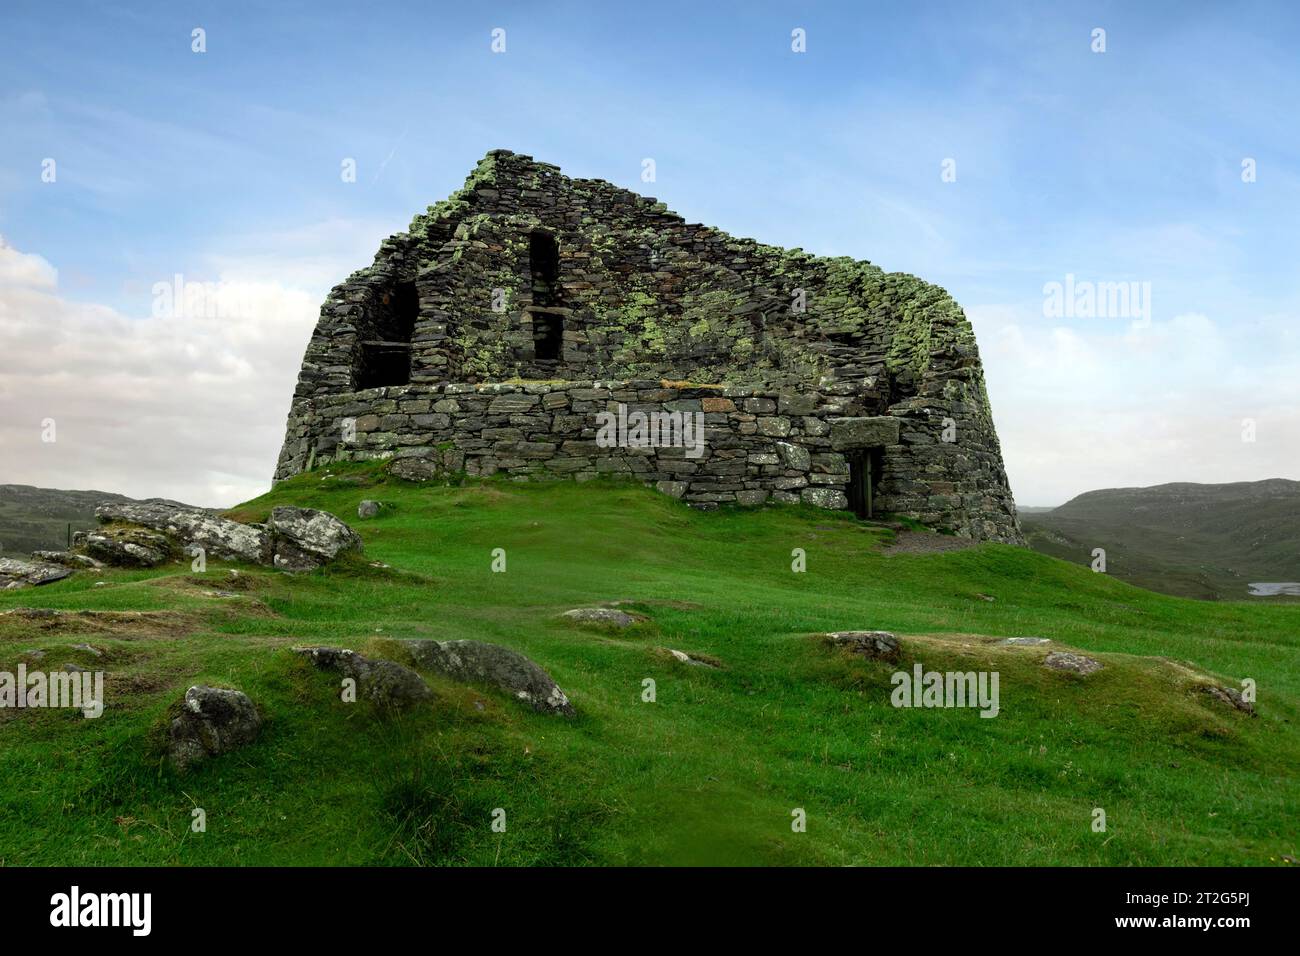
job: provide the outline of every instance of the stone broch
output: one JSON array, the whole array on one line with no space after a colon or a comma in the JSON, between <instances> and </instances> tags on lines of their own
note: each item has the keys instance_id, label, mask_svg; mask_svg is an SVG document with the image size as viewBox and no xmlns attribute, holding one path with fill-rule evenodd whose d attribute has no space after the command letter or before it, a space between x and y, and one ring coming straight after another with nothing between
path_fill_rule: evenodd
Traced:
<instances>
[{"instance_id":1,"label":"stone broch","mask_svg":"<svg viewBox=\"0 0 1300 956\"><path fill-rule=\"evenodd\" d=\"M902 515L961 536L1022 543L970 322L946 291L915 278L844 257L826 258L761 244L683 220L657 201L598 180L566 178L555 166L496 149L479 162L461 190L414 218L408 231L385 239L373 263L332 289L304 357L276 473L278 480L339 460L396 458L394 473L420 481L458 473L480 476L502 473L523 480L625 475L702 508L774 501ZM605 447L597 442L598 412L702 414L705 446L697 457L678 447Z\"/></svg>"}]
</instances>

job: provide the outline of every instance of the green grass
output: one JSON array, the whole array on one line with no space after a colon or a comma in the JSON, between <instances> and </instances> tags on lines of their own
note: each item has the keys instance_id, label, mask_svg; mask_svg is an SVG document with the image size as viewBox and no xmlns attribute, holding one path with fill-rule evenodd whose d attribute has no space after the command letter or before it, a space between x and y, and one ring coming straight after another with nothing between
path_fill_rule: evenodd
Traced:
<instances>
[{"instance_id":1,"label":"green grass","mask_svg":"<svg viewBox=\"0 0 1300 956\"><path fill-rule=\"evenodd\" d=\"M104 633L43 630L31 621L0 617L0 670L14 670L25 648L46 649L45 669L87 660L70 646L84 641L106 650L107 710L97 721L60 711L0 711L0 858L6 864L871 864L1268 865L1296 852L1300 606L1199 602L1157 595L1027 550L997 545L926 556L881 554L885 530L802 507L699 513L643 488L612 482L525 485L492 480L438 488L386 481L376 466L352 465L298 477L236 511L254 521L282 502L327 509L351 521L365 537L366 558L300 577L247 568L248 588L221 598L228 570L212 562L203 576L181 566L87 576L0 596L0 611L19 605L164 612ZM377 649L400 637L473 638L514 646L553 674L579 710L575 720L534 714L499 692L426 675L438 694L435 704L393 720L338 700L336 676L314 671L284 648L303 642ZM258 743L178 776L161 757L162 728L185 687L201 681L243 688L267 719ZM919 660L930 670L998 670L1002 713L982 720L975 710L902 710L889 706L890 674ZM812 634L850 628L892 629L905 639L902 665L865 662L826 648ZM995 646L993 637L1039 635L1101 657L1107 668L1085 680L1043 669L1040 649ZM1161 658L1184 661L1225 681L1257 680L1260 716L1251 719L1194 693L1186 672ZM564 609L622 599L650 620L622 633L577 626L556 618ZM662 653L666 646L719 659L720 670L681 665ZM389 505L371 521L354 520L356 502L368 496ZM807 550L807 573L791 573L791 549ZM207 832L190 832L192 808L206 810ZM793 809L807 811L807 833L791 832ZM1107 832L1092 832L1092 808L1106 810ZM507 572L491 572L494 548L506 549ZM656 702L642 702L644 679L656 681ZM506 832L491 829L494 809L506 810Z\"/></svg>"}]
</instances>

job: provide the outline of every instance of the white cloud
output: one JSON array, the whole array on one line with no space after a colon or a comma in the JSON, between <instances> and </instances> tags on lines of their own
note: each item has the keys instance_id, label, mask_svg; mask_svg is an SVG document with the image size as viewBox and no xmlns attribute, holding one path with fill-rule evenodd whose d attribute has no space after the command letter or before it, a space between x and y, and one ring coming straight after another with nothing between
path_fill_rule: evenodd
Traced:
<instances>
[{"instance_id":1,"label":"white cloud","mask_svg":"<svg viewBox=\"0 0 1300 956\"><path fill-rule=\"evenodd\" d=\"M221 274L213 281L247 307L232 315L129 316L102 305L72 301L59 290L56 270L45 260L0 242L0 463L0 482L113 491L140 497L163 496L209 506L229 505L261 493L269 486L302 353L318 313L320 295L264 278L250 280L233 271ZM42 442L43 420L54 420L56 441Z\"/></svg>"},{"instance_id":2,"label":"white cloud","mask_svg":"<svg viewBox=\"0 0 1300 956\"><path fill-rule=\"evenodd\" d=\"M966 309L976 330L1005 461L1016 500L1025 505L1059 504L1081 492L1106 487L1142 486L1175 481L1216 482L1245 481L1276 477L1300 478L1300 356L1285 324L1274 319L1258 324L1259 336L1227 335L1210 317L1197 313L1180 314L1166 322L1124 323L1102 320L1070 326L1054 325L1026 309L993 305ZM1242 441L1244 419L1255 421L1256 441Z\"/></svg>"}]
</instances>

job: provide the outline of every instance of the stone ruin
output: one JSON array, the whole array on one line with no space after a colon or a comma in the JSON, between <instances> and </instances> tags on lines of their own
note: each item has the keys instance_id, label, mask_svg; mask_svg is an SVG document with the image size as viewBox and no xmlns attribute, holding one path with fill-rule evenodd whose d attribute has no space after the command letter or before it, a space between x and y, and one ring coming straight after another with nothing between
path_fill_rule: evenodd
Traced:
<instances>
[{"instance_id":1,"label":"stone ruin","mask_svg":"<svg viewBox=\"0 0 1300 956\"><path fill-rule=\"evenodd\" d=\"M306 351L275 476L277 481L335 461L396 458L403 474L592 479L605 475L634 477L697 507L801 502L869 517L888 513L971 538L1023 543L997 440L973 331L958 304L941 288L846 257L826 258L736 238L711 227L686 222L660 202L599 180L566 178L557 167L505 150L492 150L476 166L462 188L383 242L374 262L331 290Z\"/></svg>"}]
</instances>

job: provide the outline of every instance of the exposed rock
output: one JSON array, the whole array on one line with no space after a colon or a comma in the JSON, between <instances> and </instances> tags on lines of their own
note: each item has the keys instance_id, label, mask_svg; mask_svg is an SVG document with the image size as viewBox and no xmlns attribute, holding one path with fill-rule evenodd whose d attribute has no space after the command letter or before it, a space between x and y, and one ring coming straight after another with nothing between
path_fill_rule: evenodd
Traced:
<instances>
[{"instance_id":1,"label":"exposed rock","mask_svg":"<svg viewBox=\"0 0 1300 956\"><path fill-rule=\"evenodd\" d=\"M432 698L433 692L419 674L407 667L392 661L369 659L349 649L322 646L318 647L294 647L293 652L304 656L318 669L331 670L356 681L358 696L384 709L402 709Z\"/></svg>"},{"instance_id":2,"label":"exposed rock","mask_svg":"<svg viewBox=\"0 0 1300 956\"><path fill-rule=\"evenodd\" d=\"M104 656L103 651L89 644L82 643L71 645L72 650L78 650L91 655L96 658L100 658Z\"/></svg>"},{"instance_id":3,"label":"exposed rock","mask_svg":"<svg viewBox=\"0 0 1300 956\"><path fill-rule=\"evenodd\" d=\"M1050 639L1039 637L1010 637L997 642L1002 645L1023 646L1039 646L1051 643Z\"/></svg>"},{"instance_id":4,"label":"exposed rock","mask_svg":"<svg viewBox=\"0 0 1300 956\"><path fill-rule=\"evenodd\" d=\"M1043 666L1056 670L1084 675L1090 674L1102 669L1104 665L1100 661L1081 655L1068 652L1055 651L1048 654L1043 662Z\"/></svg>"},{"instance_id":5,"label":"exposed rock","mask_svg":"<svg viewBox=\"0 0 1300 956\"><path fill-rule=\"evenodd\" d=\"M273 508L267 527L274 541L274 566L286 570L309 570L334 560L341 554L350 552L359 553L363 550L362 540L348 525L333 515L320 510L283 506Z\"/></svg>"},{"instance_id":6,"label":"exposed rock","mask_svg":"<svg viewBox=\"0 0 1300 956\"><path fill-rule=\"evenodd\" d=\"M87 555L77 553L70 551L33 551L32 556L33 560L61 565L75 570L84 568L99 569L104 567L103 563Z\"/></svg>"},{"instance_id":7,"label":"exposed rock","mask_svg":"<svg viewBox=\"0 0 1300 956\"><path fill-rule=\"evenodd\" d=\"M514 650L494 644L468 640L439 641L431 640L408 640L401 642L408 648L416 665L440 672L458 680L480 681L493 684L528 704L536 711L573 716L574 710L567 697L547 672L528 657Z\"/></svg>"},{"instance_id":8,"label":"exposed rock","mask_svg":"<svg viewBox=\"0 0 1300 956\"><path fill-rule=\"evenodd\" d=\"M9 558L0 558L0 589L13 589L30 586L37 586L54 582L70 576L71 570L60 565Z\"/></svg>"},{"instance_id":9,"label":"exposed rock","mask_svg":"<svg viewBox=\"0 0 1300 956\"><path fill-rule=\"evenodd\" d=\"M358 517L362 519L373 518L379 514L381 507L380 503L376 501L367 499L360 502L358 509Z\"/></svg>"},{"instance_id":10,"label":"exposed rock","mask_svg":"<svg viewBox=\"0 0 1300 956\"><path fill-rule=\"evenodd\" d=\"M565 618L582 623L591 623L620 628L626 628L643 620L642 618L614 608L599 607L570 609L562 614Z\"/></svg>"},{"instance_id":11,"label":"exposed rock","mask_svg":"<svg viewBox=\"0 0 1300 956\"><path fill-rule=\"evenodd\" d=\"M711 668L717 668L717 664L701 659L693 657L679 650L670 648L666 648L669 654L679 662L694 666L701 666Z\"/></svg>"},{"instance_id":12,"label":"exposed rock","mask_svg":"<svg viewBox=\"0 0 1300 956\"><path fill-rule=\"evenodd\" d=\"M1203 692L1220 702L1228 705L1255 717L1255 708L1253 703L1245 700L1240 690L1234 688L1217 685L1207 685L1202 688Z\"/></svg>"},{"instance_id":13,"label":"exposed rock","mask_svg":"<svg viewBox=\"0 0 1300 956\"><path fill-rule=\"evenodd\" d=\"M86 537L84 546L89 555L106 564L121 567L154 567L166 561L170 555L171 547L166 536L137 528L114 528L89 532Z\"/></svg>"},{"instance_id":14,"label":"exposed rock","mask_svg":"<svg viewBox=\"0 0 1300 956\"><path fill-rule=\"evenodd\" d=\"M158 531L176 538L187 544L202 547L208 556L264 564L270 563L269 537L265 528L259 525L244 524L186 507L158 502L144 503L108 503L96 509L96 517L103 523L121 521Z\"/></svg>"},{"instance_id":15,"label":"exposed rock","mask_svg":"<svg viewBox=\"0 0 1300 956\"><path fill-rule=\"evenodd\" d=\"M173 720L170 727L169 757L180 770L200 760L221 755L251 743L257 738L262 721L253 702L241 691L207 686L191 686L185 694L181 715Z\"/></svg>"},{"instance_id":16,"label":"exposed rock","mask_svg":"<svg viewBox=\"0 0 1300 956\"><path fill-rule=\"evenodd\" d=\"M274 508L266 525L244 524L191 508L162 502L105 504L95 511L100 522L122 521L158 532L153 534L133 528L112 528L90 533L85 537L85 550L111 564L151 566L164 560L171 547L166 535L179 540L185 547L200 546L209 556L274 566L286 570L311 570L338 557L339 553L362 550L361 538L343 522L324 511L284 506Z\"/></svg>"},{"instance_id":17,"label":"exposed rock","mask_svg":"<svg viewBox=\"0 0 1300 956\"><path fill-rule=\"evenodd\" d=\"M899 659L901 652L901 643L893 633L882 631L845 631L827 633L826 640L833 645L846 647L852 652L868 658L892 661Z\"/></svg>"}]
</instances>

